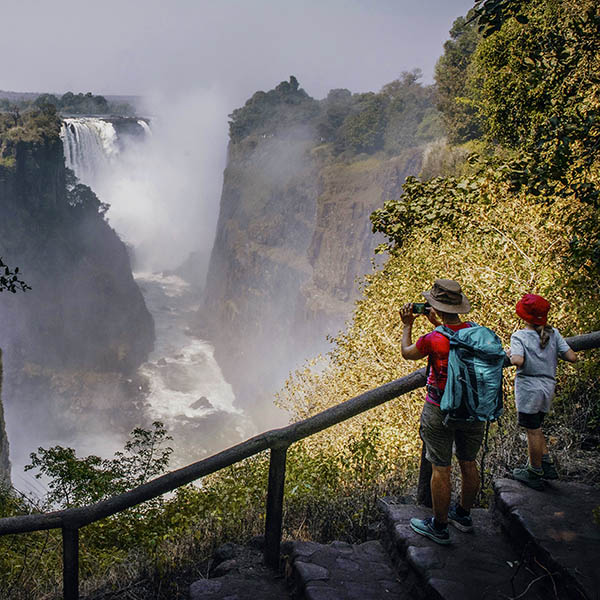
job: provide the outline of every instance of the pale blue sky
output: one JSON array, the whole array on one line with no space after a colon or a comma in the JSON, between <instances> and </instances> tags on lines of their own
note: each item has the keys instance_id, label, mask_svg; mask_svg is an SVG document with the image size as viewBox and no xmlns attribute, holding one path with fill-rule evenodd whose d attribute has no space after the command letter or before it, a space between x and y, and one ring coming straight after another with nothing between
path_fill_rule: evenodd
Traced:
<instances>
[{"instance_id":1,"label":"pale blue sky","mask_svg":"<svg viewBox=\"0 0 600 600\"><path fill-rule=\"evenodd\" d=\"M89 91L108 94L138 94L215 87L235 107L257 89L268 89L291 74L296 75L304 88L316 98L323 97L330 88L346 87L355 92L377 90L406 70L422 68L425 82L432 82L433 69L453 20L473 6L472 0L171 0L105 0L101 2L84 0L21 0L17 2L3 2L2 13L4 27L0 42L0 55L4 57L0 78L0 89L22 91Z\"/></svg>"}]
</instances>

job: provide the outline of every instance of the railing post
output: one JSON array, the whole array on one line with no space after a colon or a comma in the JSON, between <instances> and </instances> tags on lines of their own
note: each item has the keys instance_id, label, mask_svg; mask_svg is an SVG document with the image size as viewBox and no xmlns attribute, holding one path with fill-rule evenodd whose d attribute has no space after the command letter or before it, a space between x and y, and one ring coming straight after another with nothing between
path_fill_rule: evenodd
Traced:
<instances>
[{"instance_id":1,"label":"railing post","mask_svg":"<svg viewBox=\"0 0 600 600\"><path fill-rule=\"evenodd\" d=\"M422 448L418 483L417 486L417 503L427 507L432 507L431 487L432 467L431 463L426 458L426 451L425 446L423 443Z\"/></svg>"},{"instance_id":2,"label":"railing post","mask_svg":"<svg viewBox=\"0 0 600 600\"><path fill-rule=\"evenodd\" d=\"M265 535L265 547L264 556L265 564L274 569L279 569L283 508L284 486L285 478L287 446L271 448L266 514Z\"/></svg>"},{"instance_id":3,"label":"railing post","mask_svg":"<svg viewBox=\"0 0 600 600\"><path fill-rule=\"evenodd\" d=\"M79 600L79 558L78 553L79 531L77 528L62 527L63 547L63 594L64 600Z\"/></svg>"}]
</instances>

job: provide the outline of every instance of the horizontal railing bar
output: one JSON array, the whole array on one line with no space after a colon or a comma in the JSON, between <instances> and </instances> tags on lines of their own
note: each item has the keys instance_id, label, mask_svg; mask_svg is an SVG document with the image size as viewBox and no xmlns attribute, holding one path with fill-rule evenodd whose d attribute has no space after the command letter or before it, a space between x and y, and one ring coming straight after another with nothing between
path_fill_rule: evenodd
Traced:
<instances>
[{"instance_id":1,"label":"horizontal railing bar","mask_svg":"<svg viewBox=\"0 0 600 600\"><path fill-rule=\"evenodd\" d=\"M36 514L0 519L0 535L22 533L63 527L78 528L127 509L227 467L270 448L284 447L353 417L397 397L424 386L426 369L422 368L408 375L361 394L313 416L282 428L270 430L200 461L161 476L132 490L88 506L74 508L43 514ZM600 347L600 331L567 338L566 340L575 351Z\"/></svg>"},{"instance_id":2,"label":"horizontal railing bar","mask_svg":"<svg viewBox=\"0 0 600 600\"><path fill-rule=\"evenodd\" d=\"M282 428L268 431L205 459L159 477L132 490L85 507L78 507L50 513L19 516L0 519L0 535L22 533L66 526L72 528L81 527L178 488L186 484L236 463L267 449L285 446L320 431L405 393L423 386L425 382L425 368L411 374L360 395L306 419Z\"/></svg>"},{"instance_id":3,"label":"horizontal railing bar","mask_svg":"<svg viewBox=\"0 0 600 600\"><path fill-rule=\"evenodd\" d=\"M579 351L597 348L600 348L600 331L595 331L589 333L565 338L565 340L574 351Z\"/></svg>"}]
</instances>

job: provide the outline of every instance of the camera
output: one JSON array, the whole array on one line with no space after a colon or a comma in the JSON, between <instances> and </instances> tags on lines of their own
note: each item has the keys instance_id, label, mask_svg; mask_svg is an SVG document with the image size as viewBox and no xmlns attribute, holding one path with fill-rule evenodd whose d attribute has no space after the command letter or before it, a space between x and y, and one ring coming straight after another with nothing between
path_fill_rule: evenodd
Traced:
<instances>
[{"instance_id":1,"label":"camera","mask_svg":"<svg viewBox=\"0 0 600 600\"><path fill-rule=\"evenodd\" d=\"M430 305L426 302L422 302L424 303L412 303L412 313L415 314L427 314L430 309Z\"/></svg>"}]
</instances>

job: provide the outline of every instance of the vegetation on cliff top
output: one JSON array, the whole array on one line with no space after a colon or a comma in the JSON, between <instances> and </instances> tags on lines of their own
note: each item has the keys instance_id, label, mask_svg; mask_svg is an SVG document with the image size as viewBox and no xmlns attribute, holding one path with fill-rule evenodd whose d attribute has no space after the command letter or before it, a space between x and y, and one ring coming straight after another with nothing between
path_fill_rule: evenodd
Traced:
<instances>
[{"instance_id":1,"label":"vegetation on cliff top","mask_svg":"<svg viewBox=\"0 0 600 600\"><path fill-rule=\"evenodd\" d=\"M324 100L316 101L303 90L294 76L268 92L257 92L246 102L245 106L235 110L230 116L230 140L236 144L251 134L269 136L287 130L304 131L304 135L319 144L331 144L334 154L349 157L362 153L371 154L382 151L393 156L406 148L428 142L442 135L440 117L433 104L433 92L431 86L423 86L419 81L421 75L419 70L403 73L399 79L385 85L379 93L373 92L354 94L345 89L332 89Z\"/></svg>"},{"instance_id":2,"label":"vegetation on cliff top","mask_svg":"<svg viewBox=\"0 0 600 600\"><path fill-rule=\"evenodd\" d=\"M24 142L41 143L45 141L58 140L61 127L61 120L54 107L49 104L40 109L24 111L15 110L10 113L0 113L0 158L7 167L6 159L13 159L10 165L14 165L14 159L15 147L18 142Z\"/></svg>"},{"instance_id":3,"label":"vegetation on cliff top","mask_svg":"<svg viewBox=\"0 0 600 600\"><path fill-rule=\"evenodd\" d=\"M126 103L115 103L107 101L103 95L94 95L90 92L75 94L69 91L61 96L47 93L41 94L32 100L28 99L15 100L0 97L0 112L13 112L17 110L42 109L48 105L53 106L60 114L73 115L79 114L90 115L109 115L130 116L134 114L133 107Z\"/></svg>"}]
</instances>

